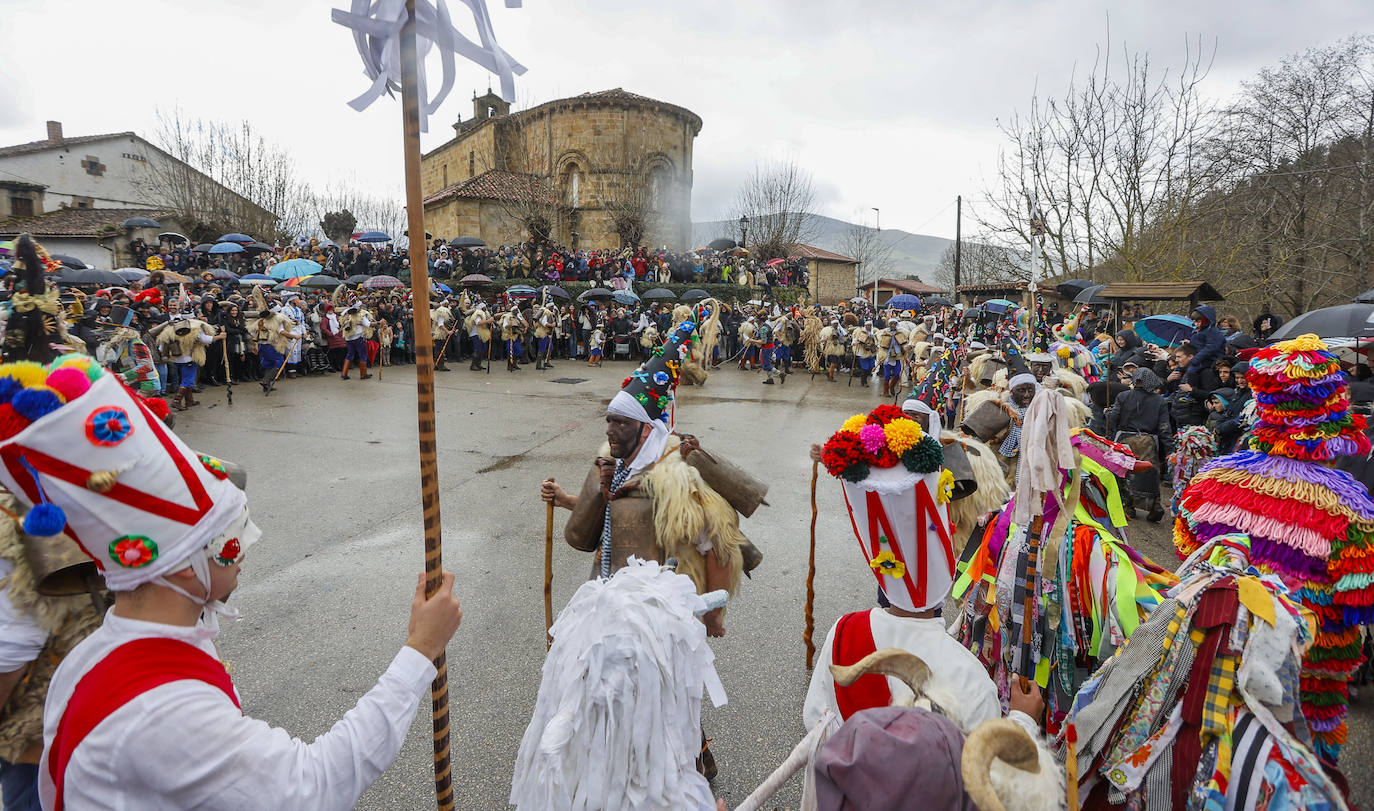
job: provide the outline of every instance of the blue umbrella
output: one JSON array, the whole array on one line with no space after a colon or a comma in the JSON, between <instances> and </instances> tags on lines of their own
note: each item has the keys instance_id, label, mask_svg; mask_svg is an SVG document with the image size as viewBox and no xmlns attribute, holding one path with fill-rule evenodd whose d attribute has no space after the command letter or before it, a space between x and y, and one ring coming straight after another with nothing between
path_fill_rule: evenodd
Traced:
<instances>
[{"instance_id":1,"label":"blue umbrella","mask_svg":"<svg viewBox=\"0 0 1374 811\"><path fill-rule=\"evenodd\" d=\"M240 281L254 282L255 281L273 281L272 277L266 274L253 273L255 274L246 274L240 277Z\"/></svg>"},{"instance_id":2,"label":"blue umbrella","mask_svg":"<svg viewBox=\"0 0 1374 811\"><path fill-rule=\"evenodd\" d=\"M360 235L356 241L361 242L373 243L386 242L391 242L392 238L383 232L377 231L367 231Z\"/></svg>"},{"instance_id":3,"label":"blue umbrella","mask_svg":"<svg viewBox=\"0 0 1374 811\"><path fill-rule=\"evenodd\" d=\"M451 288L446 285L442 283L434 282L433 287L439 291L449 295L453 292Z\"/></svg>"},{"instance_id":4,"label":"blue umbrella","mask_svg":"<svg viewBox=\"0 0 1374 811\"><path fill-rule=\"evenodd\" d=\"M617 302L628 305L633 305L639 303L639 296L629 290L618 290L613 293L613 297Z\"/></svg>"},{"instance_id":5,"label":"blue umbrella","mask_svg":"<svg viewBox=\"0 0 1374 811\"><path fill-rule=\"evenodd\" d=\"M994 299L982 303L980 306L987 311L997 313L1004 313L1008 310L1018 307L1016 303L1006 299Z\"/></svg>"},{"instance_id":6,"label":"blue umbrella","mask_svg":"<svg viewBox=\"0 0 1374 811\"><path fill-rule=\"evenodd\" d=\"M297 258L279 262L272 266L269 271L270 278L282 280L298 277L309 277L320 273L323 268L319 263L303 258Z\"/></svg>"},{"instance_id":7,"label":"blue umbrella","mask_svg":"<svg viewBox=\"0 0 1374 811\"><path fill-rule=\"evenodd\" d=\"M1175 346L1190 335L1194 329L1191 319L1181 315L1166 314L1145 317L1135 322L1134 328L1137 335L1145 342L1164 347Z\"/></svg>"},{"instance_id":8,"label":"blue umbrella","mask_svg":"<svg viewBox=\"0 0 1374 811\"><path fill-rule=\"evenodd\" d=\"M515 285L508 288L506 292L510 295L516 297L532 297L537 295L537 291L532 287L525 285Z\"/></svg>"},{"instance_id":9,"label":"blue umbrella","mask_svg":"<svg viewBox=\"0 0 1374 811\"><path fill-rule=\"evenodd\" d=\"M885 306L892 308L903 310L913 310L921 308L921 301L917 296L909 294L900 294L892 297Z\"/></svg>"},{"instance_id":10,"label":"blue umbrella","mask_svg":"<svg viewBox=\"0 0 1374 811\"><path fill-rule=\"evenodd\" d=\"M213 254L229 254L244 253L244 248L240 245L231 241L220 242L211 247L208 253Z\"/></svg>"},{"instance_id":11,"label":"blue umbrella","mask_svg":"<svg viewBox=\"0 0 1374 811\"><path fill-rule=\"evenodd\" d=\"M215 241L221 243L227 242L242 243L248 243L256 241L253 238L245 234L235 232L222 235Z\"/></svg>"}]
</instances>

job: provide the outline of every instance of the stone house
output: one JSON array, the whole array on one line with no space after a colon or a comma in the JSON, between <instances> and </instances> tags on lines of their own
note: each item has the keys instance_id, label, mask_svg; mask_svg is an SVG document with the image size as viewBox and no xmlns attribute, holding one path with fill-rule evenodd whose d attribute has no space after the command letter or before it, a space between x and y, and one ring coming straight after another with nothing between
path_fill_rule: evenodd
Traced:
<instances>
[{"instance_id":1,"label":"stone house","mask_svg":"<svg viewBox=\"0 0 1374 811\"><path fill-rule=\"evenodd\" d=\"M792 244L788 250L789 258L805 260L808 271L808 290L810 299L813 303L824 306L834 305L852 298L856 293L859 261L827 250L804 244Z\"/></svg>"},{"instance_id":2,"label":"stone house","mask_svg":"<svg viewBox=\"0 0 1374 811\"><path fill-rule=\"evenodd\" d=\"M131 245L135 239L142 239L147 246L156 247L159 243L158 234L166 232L184 233L182 225L173 214L165 210L141 208L65 208L32 217L12 218L0 223L0 240L9 240L27 232L51 254L61 254L79 259L94 267L109 269L133 266L135 261ZM145 217L158 222L159 228L125 228L122 223L135 217Z\"/></svg>"},{"instance_id":3,"label":"stone house","mask_svg":"<svg viewBox=\"0 0 1374 811\"><path fill-rule=\"evenodd\" d=\"M510 105L490 92L473 100L474 118L454 124L455 138L422 156L421 175L427 230L441 237L478 236L490 245L509 244L526 238L520 208L532 206L547 207L554 241L589 249L622 247L623 222L636 218L644 225L641 244L679 249L689 248L693 142L703 121L688 109L617 89L551 101L523 111L511 112Z\"/></svg>"}]
</instances>

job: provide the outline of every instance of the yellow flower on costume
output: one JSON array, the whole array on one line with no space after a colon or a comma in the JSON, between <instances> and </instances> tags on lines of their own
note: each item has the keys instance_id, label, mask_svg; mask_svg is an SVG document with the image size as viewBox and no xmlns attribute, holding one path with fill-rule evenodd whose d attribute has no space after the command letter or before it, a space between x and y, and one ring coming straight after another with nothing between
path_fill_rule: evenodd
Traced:
<instances>
[{"instance_id":1,"label":"yellow flower on costume","mask_svg":"<svg viewBox=\"0 0 1374 811\"><path fill-rule=\"evenodd\" d=\"M896 560L891 550L883 549L875 558L870 561L870 566L878 573L887 575L894 578L899 579L905 576L905 564Z\"/></svg>"},{"instance_id":2,"label":"yellow flower on costume","mask_svg":"<svg viewBox=\"0 0 1374 811\"><path fill-rule=\"evenodd\" d=\"M1056 353L1061 358L1066 359L1070 357L1071 351L1067 346L1059 348Z\"/></svg>"},{"instance_id":3,"label":"yellow flower on costume","mask_svg":"<svg viewBox=\"0 0 1374 811\"><path fill-rule=\"evenodd\" d=\"M888 447L893 453L899 456L920 442L924 435L922 430L918 423L909 419L897 419L885 426L884 430Z\"/></svg>"},{"instance_id":4,"label":"yellow flower on costume","mask_svg":"<svg viewBox=\"0 0 1374 811\"><path fill-rule=\"evenodd\" d=\"M954 475L949 469L943 469L939 479L937 498L940 504L946 504L951 501L954 487Z\"/></svg>"},{"instance_id":5,"label":"yellow flower on costume","mask_svg":"<svg viewBox=\"0 0 1374 811\"><path fill-rule=\"evenodd\" d=\"M858 414L847 419L843 424L841 430L852 433L857 434L863 426L867 424L867 414Z\"/></svg>"},{"instance_id":6,"label":"yellow flower on costume","mask_svg":"<svg viewBox=\"0 0 1374 811\"><path fill-rule=\"evenodd\" d=\"M151 256L146 259L145 264L145 268L150 271L164 270L165 268L164 264L161 258L157 256Z\"/></svg>"}]
</instances>

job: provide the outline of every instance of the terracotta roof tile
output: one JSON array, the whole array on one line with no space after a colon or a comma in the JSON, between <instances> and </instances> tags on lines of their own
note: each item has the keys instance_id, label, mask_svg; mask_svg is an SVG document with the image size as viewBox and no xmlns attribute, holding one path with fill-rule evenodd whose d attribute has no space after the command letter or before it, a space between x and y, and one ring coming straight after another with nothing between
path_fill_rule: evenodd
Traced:
<instances>
[{"instance_id":1,"label":"terracotta roof tile","mask_svg":"<svg viewBox=\"0 0 1374 811\"><path fill-rule=\"evenodd\" d=\"M537 176L500 170L490 170L472 178L449 186L427 197L422 201L425 206L457 198L522 201L528 200L551 204L557 203L557 199L551 190Z\"/></svg>"},{"instance_id":2,"label":"terracotta roof tile","mask_svg":"<svg viewBox=\"0 0 1374 811\"><path fill-rule=\"evenodd\" d=\"M51 149L75 146L116 138L136 137L135 133L130 131L115 133L64 138L59 141L42 140L4 147L0 147L0 158L15 156L45 151Z\"/></svg>"},{"instance_id":3,"label":"terracotta roof tile","mask_svg":"<svg viewBox=\"0 0 1374 811\"><path fill-rule=\"evenodd\" d=\"M89 237L98 235L104 226L113 226L118 234L122 222L133 217L148 217L154 220L174 216L167 210L119 208L67 208L36 216L0 221L0 235L11 236L23 233L29 233L40 240L44 237Z\"/></svg>"},{"instance_id":4,"label":"terracotta roof tile","mask_svg":"<svg viewBox=\"0 0 1374 811\"><path fill-rule=\"evenodd\" d=\"M900 279L879 279L877 285L881 288L885 287L916 295L945 294L945 289L923 283L918 280Z\"/></svg>"},{"instance_id":5,"label":"terracotta roof tile","mask_svg":"<svg viewBox=\"0 0 1374 811\"><path fill-rule=\"evenodd\" d=\"M817 247L799 243L794 243L787 246L789 257L794 258L814 259L824 261L838 262L858 264L859 260L848 257Z\"/></svg>"}]
</instances>

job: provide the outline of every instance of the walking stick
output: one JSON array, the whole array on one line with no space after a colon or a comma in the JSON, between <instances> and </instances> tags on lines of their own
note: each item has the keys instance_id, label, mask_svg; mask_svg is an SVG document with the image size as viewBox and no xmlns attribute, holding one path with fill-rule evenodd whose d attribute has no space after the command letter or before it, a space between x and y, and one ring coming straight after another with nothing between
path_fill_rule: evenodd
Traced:
<instances>
[{"instance_id":1,"label":"walking stick","mask_svg":"<svg viewBox=\"0 0 1374 811\"><path fill-rule=\"evenodd\" d=\"M553 620L552 597L552 580L553 576L552 565L554 513L554 505L551 501L546 506L544 573L544 602L546 625L546 650L551 647L552 639L550 631Z\"/></svg>"},{"instance_id":2,"label":"walking stick","mask_svg":"<svg viewBox=\"0 0 1374 811\"><path fill-rule=\"evenodd\" d=\"M233 396L232 391L233 383L227 347L227 329L222 343L225 372L227 405L232 406L233 402Z\"/></svg>"},{"instance_id":3,"label":"walking stick","mask_svg":"<svg viewBox=\"0 0 1374 811\"><path fill-rule=\"evenodd\" d=\"M1038 515L1033 518L1027 541L1027 563L1025 573L1025 595L1023 607L1022 633L1020 643L1021 664L1020 685L1023 692L1029 692L1031 679L1034 675L1034 668L1031 662L1033 646L1033 610L1038 591L1036 585L1038 554L1040 538L1043 526L1043 515Z\"/></svg>"},{"instance_id":4,"label":"walking stick","mask_svg":"<svg viewBox=\"0 0 1374 811\"><path fill-rule=\"evenodd\" d=\"M813 461L813 468L811 480L811 503L810 546L805 613L804 641L806 646L806 663L808 670L813 667L815 648L813 641L814 625L814 579L816 571L816 528L818 512L816 496L819 462Z\"/></svg>"}]
</instances>

